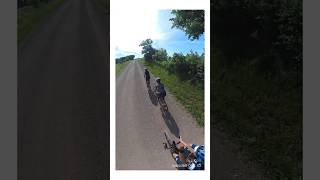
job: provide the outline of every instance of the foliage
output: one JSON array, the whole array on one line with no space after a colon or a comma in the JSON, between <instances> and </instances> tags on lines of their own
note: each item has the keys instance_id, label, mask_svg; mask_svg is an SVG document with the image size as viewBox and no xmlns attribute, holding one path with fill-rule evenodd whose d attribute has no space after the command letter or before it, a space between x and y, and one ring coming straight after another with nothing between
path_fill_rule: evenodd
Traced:
<instances>
[{"instance_id":1,"label":"foliage","mask_svg":"<svg viewBox=\"0 0 320 180\"><path fill-rule=\"evenodd\" d=\"M184 55L181 53L175 53L171 56L173 57L168 56L167 52L164 48L156 49L152 47L152 42L154 42L150 39L147 39L139 45L143 47L142 54L143 52L145 57L146 62L151 60L146 58L150 56L145 54L152 54L149 52L154 52L154 54L151 59L159 65L167 70L169 73L177 75L177 77L181 80L187 80L194 84L195 83L203 84L204 80L204 52L201 56L196 52L192 52L192 51L186 55Z\"/></svg>"},{"instance_id":2,"label":"foliage","mask_svg":"<svg viewBox=\"0 0 320 180\"><path fill-rule=\"evenodd\" d=\"M188 75L190 78L192 82L197 81L204 82L204 53L200 56L196 51L195 53L191 51L191 52L186 55L185 57L189 67L188 70Z\"/></svg>"},{"instance_id":3,"label":"foliage","mask_svg":"<svg viewBox=\"0 0 320 180\"><path fill-rule=\"evenodd\" d=\"M144 59L148 61L152 61L153 59L154 53L155 55L155 50L152 46L153 41L150 39L145 39L147 40L143 40L139 46L143 47L142 48L142 54L144 55Z\"/></svg>"},{"instance_id":4,"label":"foliage","mask_svg":"<svg viewBox=\"0 0 320 180\"><path fill-rule=\"evenodd\" d=\"M160 65L165 68L168 72L172 74L176 74L179 79L182 80L187 80L194 84L195 83L203 84L204 80L204 54L200 55L191 51L191 52L186 55L184 55L181 53L174 53L170 59L171 60L161 62Z\"/></svg>"},{"instance_id":5,"label":"foliage","mask_svg":"<svg viewBox=\"0 0 320 180\"><path fill-rule=\"evenodd\" d=\"M186 109L188 111L195 117L197 124L201 127L205 126L204 125L204 94L203 85L199 83L197 84L192 84L187 81L183 81L175 74L170 73L163 67L163 63L169 62L167 61L156 62L150 61L142 61L148 68L152 74L158 77L161 77L162 81L169 90L175 97Z\"/></svg>"},{"instance_id":6,"label":"foliage","mask_svg":"<svg viewBox=\"0 0 320 180\"><path fill-rule=\"evenodd\" d=\"M260 163L265 167L266 173L270 175L272 179L298 179L301 177L302 155L302 107L301 100L302 96L301 89L296 87L296 80L290 80L285 82L277 81L270 75L261 72L257 66L248 62L229 64L224 64L221 53L216 52L214 56L215 60L213 62L212 86L214 89L212 98L213 102L212 117L213 123L215 127L223 127L233 138L239 142L243 151L249 159Z\"/></svg>"},{"instance_id":7,"label":"foliage","mask_svg":"<svg viewBox=\"0 0 320 180\"><path fill-rule=\"evenodd\" d=\"M126 61L134 60L135 55L127 55L129 56L119 57L121 58L116 58L116 63L119 64L117 63L122 63Z\"/></svg>"},{"instance_id":8,"label":"foliage","mask_svg":"<svg viewBox=\"0 0 320 180\"><path fill-rule=\"evenodd\" d=\"M213 24L213 42L211 67L211 85L214 89L212 98L211 121L215 127L222 127L236 139L243 151L251 160L256 161L263 165L267 174L273 179L302 179L302 173L302 1L260 0L235 0L231 1L215 0L212 2Z\"/></svg>"},{"instance_id":9,"label":"foliage","mask_svg":"<svg viewBox=\"0 0 320 180\"><path fill-rule=\"evenodd\" d=\"M174 18L169 19L173 22L172 27L173 28L177 28L183 30L186 34L190 40L192 40L199 39L200 35L202 35L204 32L204 11L202 10L172 10L171 13L176 16Z\"/></svg>"},{"instance_id":10,"label":"foliage","mask_svg":"<svg viewBox=\"0 0 320 180\"><path fill-rule=\"evenodd\" d=\"M204 54L200 55L191 51L191 52L184 56L182 53L174 53L172 57L169 56L164 48L156 49L152 48L152 40L146 40L141 43L141 46L149 48L142 49L146 56L148 50L144 51L146 49L153 49L155 53L153 56L152 60L144 60L143 62L154 75L161 77L163 82L176 97L196 119L199 126L203 127L204 123L204 96L203 92L204 88Z\"/></svg>"},{"instance_id":11,"label":"foliage","mask_svg":"<svg viewBox=\"0 0 320 180\"><path fill-rule=\"evenodd\" d=\"M213 25L214 29L213 34L214 41L213 46L219 48L226 55L228 55L228 60L232 61L259 58L258 63L263 67L262 70L271 71L275 73L281 73L291 71L297 71L302 62L302 1L286 1L274 0L270 1L264 0L237 0L231 1L215 0L213 3Z\"/></svg>"},{"instance_id":12,"label":"foliage","mask_svg":"<svg viewBox=\"0 0 320 180\"><path fill-rule=\"evenodd\" d=\"M163 48L159 48L161 49L156 49L155 52L153 59L156 61L164 61L168 60L168 56L167 51Z\"/></svg>"},{"instance_id":13,"label":"foliage","mask_svg":"<svg viewBox=\"0 0 320 180\"><path fill-rule=\"evenodd\" d=\"M111 11L110 10L110 0L96 0L97 4L98 2L99 7L106 11L107 12Z\"/></svg>"}]
</instances>

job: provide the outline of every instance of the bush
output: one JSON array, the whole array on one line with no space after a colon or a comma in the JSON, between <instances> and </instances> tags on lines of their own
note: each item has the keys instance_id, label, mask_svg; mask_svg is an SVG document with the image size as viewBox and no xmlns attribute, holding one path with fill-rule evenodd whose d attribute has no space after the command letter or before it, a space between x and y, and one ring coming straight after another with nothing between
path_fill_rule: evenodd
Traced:
<instances>
[{"instance_id":1,"label":"bush","mask_svg":"<svg viewBox=\"0 0 320 180\"><path fill-rule=\"evenodd\" d=\"M181 53L182 54L174 53L172 59L174 66L174 70L176 74L177 74L180 79L184 80L189 79L188 70L189 72L189 65L186 60L184 55Z\"/></svg>"},{"instance_id":2,"label":"bush","mask_svg":"<svg viewBox=\"0 0 320 180\"><path fill-rule=\"evenodd\" d=\"M154 59L156 61L166 61L168 60L168 56L166 50L162 48L158 49L155 51L155 52L153 60Z\"/></svg>"},{"instance_id":3,"label":"bush","mask_svg":"<svg viewBox=\"0 0 320 180\"><path fill-rule=\"evenodd\" d=\"M191 52L184 56L182 53L174 53L173 56L168 58L170 60L158 62L158 65L165 69L171 74L176 74L179 79L182 80L189 81L193 84L203 84L204 80L204 54L201 55L201 56L197 53Z\"/></svg>"},{"instance_id":4,"label":"bush","mask_svg":"<svg viewBox=\"0 0 320 180\"><path fill-rule=\"evenodd\" d=\"M204 54L201 56L198 55L198 53L195 53L191 51L191 53L187 54L186 57L186 61L188 65L189 69L188 71L188 75L190 79L192 82L201 81L203 82L204 80Z\"/></svg>"},{"instance_id":5,"label":"bush","mask_svg":"<svg viewBox=\"0 0 320 180\"><path fill-rule=\"evenodd\" d=\"M166 70L171 74L175 74L180 80L184 80L189 81L193 84L200 83L198 84L203 84L204 80L204 52L201 56L196 52L192 51L186 55L184 55L181 53L173 53L172 57L168 56L167 51L163 48L158 49L154 49L152 46L153 41L151 39L147 39L141 42L140 46L142 46L142 54L144 54L144 59L150 62L152 61ZM117 62L123 62L123 59L118 59Z\"/></svg>"}]
</instances>

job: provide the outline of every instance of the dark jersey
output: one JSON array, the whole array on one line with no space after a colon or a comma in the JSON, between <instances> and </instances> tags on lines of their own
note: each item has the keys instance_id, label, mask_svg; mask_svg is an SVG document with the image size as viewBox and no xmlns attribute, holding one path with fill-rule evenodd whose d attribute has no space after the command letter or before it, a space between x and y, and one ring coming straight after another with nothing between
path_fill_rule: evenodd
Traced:
<instances>
[{"instance_id":1,"label":"dark jersey","mask_svg":"<svg viewBox=\"0 0 320 180\"><path fill-rule=\"evenodd\" d=\"M164 97L166 96L166 93L164 85L161 83L157 83L157 86L156 84L155 89L157 96L161 96Z\"/></svg>"},{"instance_id":2,"label":"dark jersey","mask_svg":"<svg viewBox=\"0 0 320 180\"><path fill-rule=\"evenodd\" d=\"M146 79L150 79L150 76L149 71L145 71L145 74L144 75Z\"/></svg>"},{"instance_id":3,"label":"dark jersey","mask_svg":"<svg viewBox=\"0 0 320 180\"><path fill-rule=\"evenodd\" d=\"M161 83L157 83L155 87L157 92L161 92L159 93L165 92L165 89L163 84Z\"/></svg>"}]
</instances>

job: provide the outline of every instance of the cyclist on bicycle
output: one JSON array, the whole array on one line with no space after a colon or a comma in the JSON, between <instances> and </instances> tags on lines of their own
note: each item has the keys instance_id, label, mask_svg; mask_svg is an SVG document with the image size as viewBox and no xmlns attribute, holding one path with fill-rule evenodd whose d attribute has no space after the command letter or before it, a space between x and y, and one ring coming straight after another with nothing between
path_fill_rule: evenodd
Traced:
<instances>
[{"instance_id":1,"label":"cyclist on bicycle","mask_svg":"<svg viewBox=\"0 0 320 180\"><path fill-rule=\"evenodd\" d=\"M150 74L147 68L144 68L145 72L144 70L144 76L146 80L146 82L149 86L150 80Z\"/></svg>"},{"instance_id":2,"label":"cyclist on bicycle","mask_svg":"<svg viewBox=\"0 0 320 180\"><path fill-rule=\"evenodd\" d=\"M161 82L161 80L158 76L158 78L156 78L156 81L157 83L155 87L155 92L157 96L158 100L159 99L161 98L163 101L166 95L166 92L164 86Z\"/></svg>"},{"instance_id":3,"label":"cyclist on bicycle","mask_svg":"<svg viewBox=\"0 0 320 180\"><path fill-rule=\"evenodd\" d=\"M180 136L180 139L177 145L175 152L172 152L172 155L178 165L178 169L198 170L204 170L204 145L190 144L185 143Z\"/></svg>"}]
</instances>

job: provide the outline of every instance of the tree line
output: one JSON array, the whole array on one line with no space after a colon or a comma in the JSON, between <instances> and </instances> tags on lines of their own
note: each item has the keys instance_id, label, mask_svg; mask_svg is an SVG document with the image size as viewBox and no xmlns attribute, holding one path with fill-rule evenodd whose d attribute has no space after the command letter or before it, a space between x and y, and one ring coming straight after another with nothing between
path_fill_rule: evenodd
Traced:
<instances>
[{"instance_id":1,"label":"tree line","mask_svg":"<svg viewBox=\"0 0 320 180\"><path fill-rule=\"evenodd\" d=\"M116 58L116 64L125 62L126 61L134 60L135 56L136 55L127 55L129 56L125 56L118 58Z\"/></svg>"},{"instance_id":2,"label":"tree line","mask_svg":"<svg viewBox=\"0 0 320 180\"><path fill-rule=\"evenodd\" d=\"M228 57L224 58L231 63L241 60L242 61L255 59L255 63L264 71L279 77L291 73L301 73L302 67L302 1L298 0L285 1L281 0L236 0L232 1L218 0L212 1L213 25L213 46L218 48Z\"/></svg>"},{"instance_id":3,"label":"tree line","mask_svg":"<svg viewBox=\"0 0 320 180\"><path fill-rule=\"evenodd\" d=\"M196 52L191 51L185 55L181 53L175 53L171 56L168 55L166 49L162 48L156 49L152 46L153 41L151 39L147 39L141 42L140 46L142 46L142 53L144 56L145 61L151 63L155 63L160 66L167 70L171 74L176 74L179 79L184 80L188 80L193 83L202 83L203 85L204 79L204 52L201 55Z\"/></svg>"}]
</instances>

